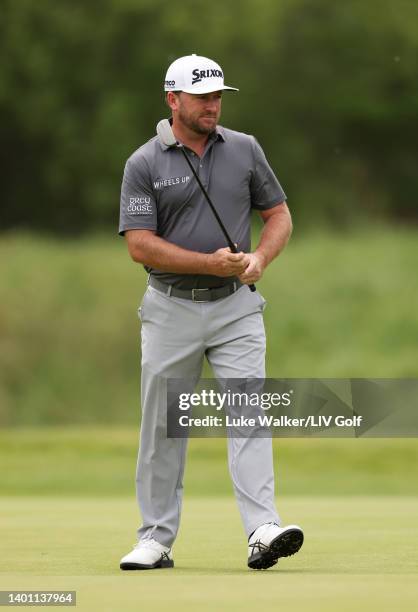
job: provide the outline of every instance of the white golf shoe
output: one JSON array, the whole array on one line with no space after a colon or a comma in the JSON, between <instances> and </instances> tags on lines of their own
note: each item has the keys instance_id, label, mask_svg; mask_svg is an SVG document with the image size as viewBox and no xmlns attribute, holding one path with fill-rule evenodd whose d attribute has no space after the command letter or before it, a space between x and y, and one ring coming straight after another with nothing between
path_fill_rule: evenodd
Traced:
<instances>
[{"instance_id":1,"label":"white golf shoe","mask_svg":"<svg viewBox=\"0 0 418 612\"><path fill-rule=\"evenodd\" d=\"M166 568L170 568L174 567L174 562L172 557L172 553L170 548L162 545L152 538L148 538L139 541L135 546L133 550L122 558L120 562L120 568L123 570L140 570Z\"/></svg>"},{"instance_id":2,"label":"white golf shoe","mask_svg":"<svg viewBox=\"0 0 418 612\"><path fill-rule=\"evenodd\" d=\"M276 564L279 558L289 556L295 554L301 547L303 543L304 537L302 529L296 525L291 525L284 527L280 527L274 523L267 523L262 525L252 533L249 539L248 548L248 567L255 569L266 569Z\"/></svg>"}]
</instances>

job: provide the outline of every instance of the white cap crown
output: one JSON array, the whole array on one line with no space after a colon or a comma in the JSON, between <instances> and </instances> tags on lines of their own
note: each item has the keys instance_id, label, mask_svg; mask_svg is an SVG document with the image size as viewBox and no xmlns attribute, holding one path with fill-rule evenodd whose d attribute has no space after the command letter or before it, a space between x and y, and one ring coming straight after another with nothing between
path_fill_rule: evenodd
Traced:
<instances>
[{"instance_id":1,"label":"white cap crown","mask_svg":"<svg viewBox=\"0 0 418 612\"><path fill-rule=\"evenodd\" d=\"M164 87L165 91L182 91L193 94L202 94L222 90L240 91L238 89L224 85L224 77L222 69L217 63L207 57L192 55L181 57L174 61L169 67L166 74Z\"/></svg>"}]
</instances>

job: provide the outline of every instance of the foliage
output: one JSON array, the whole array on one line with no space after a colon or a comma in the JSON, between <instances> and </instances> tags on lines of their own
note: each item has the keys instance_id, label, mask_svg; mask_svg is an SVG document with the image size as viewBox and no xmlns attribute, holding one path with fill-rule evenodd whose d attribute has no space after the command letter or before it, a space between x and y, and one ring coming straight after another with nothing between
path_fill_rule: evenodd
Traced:
<instances>
[{"instance_id":1,"label":"foliage","mask_svg":"<svg viewBox=\"0 0 418 612\"><path fill-rule=\"evenodd\" d=\"M228 81L240 87L240 94L225 96L223 122L232 128L256 134L287 192L296 220L317 224L318 217L340 227L359 217L416 219L415 196L418 178L415 169L418 143L411 135L417 131L418 84L416 79L417 5L413 1L336 3L331 0L265 0L207 4L201 0L187 0L169 5L162 0L91 0L87 2L63 0L0 0L0 120L2 191L1 228L29 227L64 233L78 233L117 225L119 192L123 164L132 151L154 134L154 125L166 113L161 86L167 65L178 56L194 52L214 57L222 64Z\"/></svg>"}]
</instances>

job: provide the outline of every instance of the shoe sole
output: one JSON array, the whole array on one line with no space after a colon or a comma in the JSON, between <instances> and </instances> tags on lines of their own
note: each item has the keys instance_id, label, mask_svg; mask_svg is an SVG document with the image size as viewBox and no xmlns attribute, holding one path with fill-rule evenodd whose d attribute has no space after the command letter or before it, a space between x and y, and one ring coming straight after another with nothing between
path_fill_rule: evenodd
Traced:
<instances>
[{"instance_id":1,"label":"shoe sole","mask_svg":"<svg viewBox=\"0 0 418 612\"><path fill-rule=\"evenodd\" d=\"M174 560L161 560L151 565L140 564L128 562L120 564L120 569L125 570L144 570L157 569L174 568Z\"/></svg>"},{"instance_id":2,"label":"shoe sole","mask_svg":"<svg viewBox=\"0 0 418 612\"><path fill-rule=\"evenodd\" d=\"M304 540L304 536L301 530L291 528L281 534L271 542L268 550L256 554L251 557L248 562L248 567L259 570L262 569L267 569L276 564L279 558L290 556L298 552L302 545Z\"/></svg>"}]
</instances>

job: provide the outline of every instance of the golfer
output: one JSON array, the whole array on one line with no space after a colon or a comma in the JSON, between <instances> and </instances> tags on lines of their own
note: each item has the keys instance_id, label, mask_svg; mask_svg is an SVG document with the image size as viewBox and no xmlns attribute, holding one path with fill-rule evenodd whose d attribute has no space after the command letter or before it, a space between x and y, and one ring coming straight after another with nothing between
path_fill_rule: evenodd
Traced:
<instances>
[{"instance_id":1,"label":"golfer","mask_svg":"<svg viewBox=\"0 0 418 612\"><path fill-rule=\"evenodd\" d=\"M266 341L263 320L264 298L247 287L260 279L269 263L283 250L290 237L292 226L285 195L255 137L219 126L223 91L236 89L225 85L223 71L217 63L205 57L190 55L178 59L169 66L165 80L166 101L171 111L170 123L176 140L182 144L223 223L238 248L238 253L232 253L215 217L179 148L167 146L156 136L136 150L126 163L121 192L119 233L125 237L131 258L144 266L150 276L140 309L142 348L141 400L142 416L136 481L138 502L142 520L135 548L120 560L123 571L174 567L172 548L179 528L187 438L167 438L167 378L199 379L205 356L217 379L264 378ZM265 570L277 563L278 559L296 553L303 543L303 531L296 525L282 526L274 501L274 479L271 437L228 437L228 462L237 502L248 541L248 567ZM258 247L251 253L250 218L252 208L259 212L264 224Z\"/></svg>"}]
</instances>

